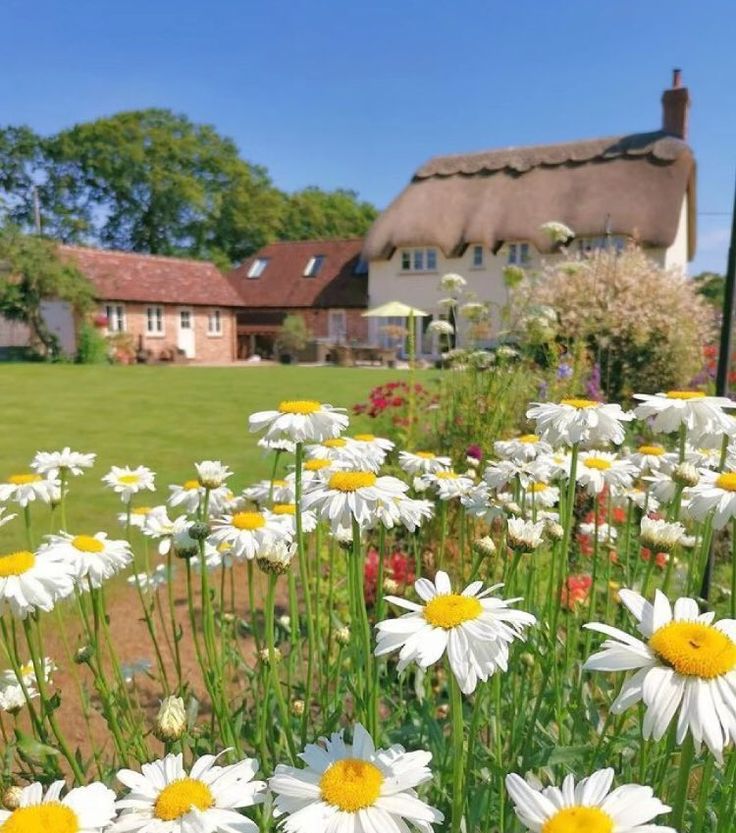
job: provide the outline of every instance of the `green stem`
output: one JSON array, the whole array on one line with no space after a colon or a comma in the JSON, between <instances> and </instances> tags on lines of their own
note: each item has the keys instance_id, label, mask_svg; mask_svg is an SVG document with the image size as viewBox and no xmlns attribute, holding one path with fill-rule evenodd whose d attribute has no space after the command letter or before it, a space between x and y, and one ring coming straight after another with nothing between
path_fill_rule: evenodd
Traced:
<instances>
[{"instance_id":1,"label":"green stem","mask_svg":"<svg viewBox=\"0 0 736 833\"><path fill-rule=\"evenodd\" d=\"M275 694L282 724L292 763L295 767L297 763L297 753L294 742L289 711L284 696L279 677L275 648L275 591L277 578L276 574L269 574L265 615L266 633L266 640L268 651L271 686Z\"/></svg>"},{"instance_id":2,"label":"green stem","mask_svg":"<svg viewBox=\"0 0 736 833\"><path fill-rule=\"evenodd\" d=\"M465 804L464 779L464 765L465 761L464 750L464 723L462 694L459 685L451 668L447 668L450 686L450 707L452 723L453 770L452 795L451 833L460 833L463 819Z\"/></svg>"},{"instance_id":3,"label":"green stem","mask_svg":"<svg viewBox=\"0 0 736 833\"><path fill-rule=\"evenodd\" d=\"M684 830L683 823L687 801L689 780L694 754L694 747L692 738L689 733L681 749L680 761L674 798L671 819L671 826L678 831Z\"/></svg>"}]
</instances>

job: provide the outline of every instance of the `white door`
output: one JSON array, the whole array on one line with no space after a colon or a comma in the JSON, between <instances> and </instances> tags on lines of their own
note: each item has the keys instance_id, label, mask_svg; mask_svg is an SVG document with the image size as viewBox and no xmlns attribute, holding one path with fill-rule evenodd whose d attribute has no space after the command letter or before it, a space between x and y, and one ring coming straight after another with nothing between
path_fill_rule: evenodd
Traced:
<instances>
[{"instance_id":1,"label":"white door","mask_svg":"<svg viewBox=\"0 0 736 833\"><path fill-rule=\"evenodd\" d=\"M194 358L195 354L195 341L192 310L188 308L179 309L178 324L177 345L179 349L183 351L188 358Z\"/></svg>"},{"instance_id":2,"label":"white door","mask_svg":"<svg viewBox=\"0 0 736 833\"><path fill-rule=\"evenodd\" d=\"M329 310L328 325L328 337L333 343L341 344L345 342L347 333L346 314L345 310L333 310Z\"/></svg>"}]
</instances>

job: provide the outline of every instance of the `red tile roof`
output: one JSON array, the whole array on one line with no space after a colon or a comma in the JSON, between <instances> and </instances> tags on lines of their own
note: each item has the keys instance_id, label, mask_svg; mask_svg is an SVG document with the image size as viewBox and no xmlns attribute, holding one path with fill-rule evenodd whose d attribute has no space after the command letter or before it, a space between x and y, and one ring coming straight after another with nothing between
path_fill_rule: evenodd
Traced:
<instances>
[{"instance_id":1,"label":"red tile roof","mask_svg":"<svg viewBox=\"0 0 736 833\"><path fill-rule=\"evenodd\" d=\"M363 238L337 240L287 241L266 245L229 274L229 281L241 298L241 306L248 308L366 308L368 300L368 283L367 268L364 274L355 274L363 244ZM305 278L304 273L311 258L319 255L324 256L324 261L318 275ZM248 273L254 261L259 258L268 258L267 266L259 278L248 278Z\"/></svg>"},{"instance_id":2,"label":"red tile roof","mask_svg":"<svg viewBox=\"0 0 736 833\"><path fill-rule=\"evenodd\" d=\"M93 284L99 300L150 303L160 303L239 307L244 304L226 276L212 263L178 258L97 249L66 245L59 245L60 254L70 258Z\"/></svg>"}]
</instances>

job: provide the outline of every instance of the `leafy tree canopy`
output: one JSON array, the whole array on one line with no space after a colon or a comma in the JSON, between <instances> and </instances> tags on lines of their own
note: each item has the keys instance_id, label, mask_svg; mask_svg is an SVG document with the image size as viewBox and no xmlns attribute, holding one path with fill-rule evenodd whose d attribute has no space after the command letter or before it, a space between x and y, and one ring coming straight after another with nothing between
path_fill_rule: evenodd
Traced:
<instances>
[{"instance_id":1,"label":"leafy tree canopy","mask_svg":"<svg viewBox=\"0 0 736 833\"><path fill-rule=\"evenodd\" d=\"M55 355L59 352L58 338L49 330L42 314L42 302L51 299L56 299L70 303L77 311L82 312L91 307L94 299L93 287L78 269L72 264L59 258L54 242L35 236L24 235L17 228L7 226L0 229L0 314L8 319L25 323L31 330L33 342L47 355Z\"/></svg>"},{"instance_id":2,"label":"leafy tree canopy","mask_svg":"<svg viewBox=\"0 0 736 833\"><path fill-rule=\"evenodd\" d=\"M314 187L289 195L274 187L265 168L242 159L234 142L218 134L215 129L164 109L129 111L78 125L49 137L39 137L26 127L0 127L0 200L9 219L25 229L34 228L34 189L40 206L43 233L65 242L85 243L126 250L212 259L223 265L239 261L270 240L363 235L376 215L375 209L348 190L326 192Z\"/></svg>"},{"instance_id":3,"label":"leafy tree canopy","mask_svg":"<svg viewBox=\"0 0 736 833\"><path fill-rule=\"evenodd\" d=\"M717 273L705 271L694 276L693 279L697 293L704 297L707 301L720 309L723 307L725 292L725 279L723 275Z\"/></svg>"}]
</instances>

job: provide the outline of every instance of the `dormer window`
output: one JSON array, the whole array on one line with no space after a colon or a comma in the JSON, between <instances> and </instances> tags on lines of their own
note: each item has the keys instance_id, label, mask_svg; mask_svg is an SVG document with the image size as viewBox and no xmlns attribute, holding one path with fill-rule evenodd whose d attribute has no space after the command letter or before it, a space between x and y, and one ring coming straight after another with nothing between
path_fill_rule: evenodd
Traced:
<instances>
[{"instance_id":1,"label":"dormer window","mask_svg":"<svg viewBox=\"0 0 736 833\"><path fill-rule=\"evenodd\" d=\"M527 264L530 260L530 248L529 243L509 243L507 251L507 263L511 265L522 265Z\"/></svg>"},{"instance_id":2,"label":"dormer window","mask_svg":"<svg viewBox=\"0 0 736 833\"><path fill-rule=\"evenodd\" d=\"M248 271L247 276L249 278L259 278L264 272L269 262L270 258L266 257L255 258Z\"/></svg>"},{"instance_id":3,"label":"dormer window","mask_svg":"<svg viewBox=\"0 0 736 833\"><path fill-rule=\"evenodd\" d=\"M437 254L436 249L432 248L402 249L401 256L401 270L407 272L433 272L437 270Z\"/></svg>"},{"instance_id":4,"label":"dormer window","mask_svg":"<svg viewBox=\"0 0 736 833\"><path fill-rule=\"evenodd\" d=\"M309 259L303 275L306 277L314 277L318 275L324 263L325 257L324 255L315 255Z\"/></svg>"},{"instance_id":5,"label":"dormer window","mask_svg":"<svg viewBox=\"0 0 736 833\"><path fill-rule=\"evenodd\" d=\"M359 257L355 265L353 272L354 275L364 275L368 274L369 270L368 262L362 257Z\"/></svg>"}]
</instances>

